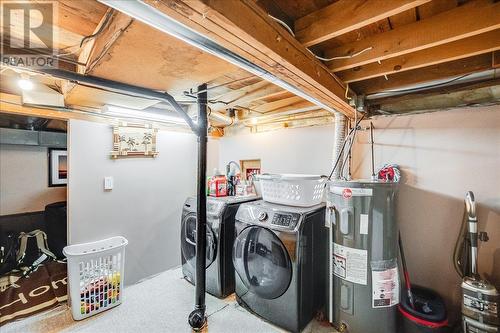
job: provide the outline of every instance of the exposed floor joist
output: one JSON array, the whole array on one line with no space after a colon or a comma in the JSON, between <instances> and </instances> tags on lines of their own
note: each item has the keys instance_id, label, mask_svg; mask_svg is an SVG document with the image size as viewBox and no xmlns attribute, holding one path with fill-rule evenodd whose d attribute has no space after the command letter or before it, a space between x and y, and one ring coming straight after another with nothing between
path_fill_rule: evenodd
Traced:
<instances>
[{"instance_id":1,"label":"exposed floor joist","mask_svg":"<svg viewBox=\"0 0 500 333\"><path fill-rule=\"evenodd\" d=\"M243 88L215 98L215 100L225 101L228 104L217 104L211 107L213 111L221 111L230 108L238 106L244 106L253 101L258 100L267 96L271 94L284 91L279 87L265 81L262 81Z\"/></svg>"},{"instance_id":2,"label":"exposed floor joist","mask_svg":"<svg viewBox=\"0 0 500 333\"><path fill-rule=\"evenodd\" d=\"M326 105L351 117L355 114L353 109L344 98L345 89L342 83L302 45L282 27L270 19L268 15L254 2L249 0L237 1L216 1L188 0L184 1L162 0L145 0L148 4L156 8L173 19L210 38L220 45L257 65Z\"/></svg>"},{"instance_id":3,"label":"exposed floor joist","mask_svg":"<svg viewBox=\"0 0 500 333\"><path fill-rule=\"evenodd\" d=\"M336 72L379 61L451 42L500 28L500 2L493 2L489 0L475 0L453 9L420 21L402 26L387 32L382 33L351 43L346 44L325 52L325 58L348 55L370 48L370 50L352 58L335 60L329 63L329 67L332 71Z\"/></svg>"},{"instance_id":4,"label":"exposed floor joist","mask_svg":"<svg viewBox=\"0 0 500 333\"><path fill-rule=\"evenodd\" d=\"M263 117L274 115L279 116L283 115L283 116L292 114L309 112L310 113L316 113L325 112L313 104L307 101L302 101L297 103L296 103L266 112Z\"/></svg>"},{"instance_id":5,"label":"exposed floor joist","mask_svg":"<svg viewBox=\"0 0 500 333\"><path fill-rule=\"evenodd\" d=\"M479 82L469 82L461 83L449 86L444 86L427 89L417 92L393 96L376 98L367 100L366 104L370 107L375 106L382 105L403 103L407 101L418 100L424 98L440 96L466 91L472 91L478 89L496 86L500 89L500 78L495 78Z\"/></svg>"},{"instance_id":6,"label":"exposed floor joist","mask_svg":"<svg viewBox=\"0 0 500 333\"><path fill-rule=\"evenodd\" d=\"M299 103L303 101L304 100L299 97L295 96L287 98L283 99L282 99L272 102L264 104L260 106L254 108L257 112L264 113L265 113L278 109L280 109L289 105ZM312 103L308 102L306 103L308 103L312 105Z\"/></svg>"},{"instance_id":7,"label":"exposed floor joist","mask_svg":"<svg viewBox=\"0 0 500 333\"><path fill-rule=\"evenodd\" d=\"M454 77L487 70L492 68L492 58L491 54L483 54L478 56L462 59L418 69L393 74L388 76L388 79L381 77L353 83L352 87L356 91L368 94L382 92L387 90L403 88L411 85Z\"/></svg>"},{"instance_id":8,"label":"exposed floor joist","mask_svg":"<svg viewBox=\"0 0 500 333\"><path fill-rule=\"evenodd\" d=\"M320 9L295 21L295 28L296 38L304 45L308 47L318 44L324 41L341 35L350 32L388 17L405 11L430 1L431 0L416 0L382 1L349 0L341 0L330 5Z\"/></svg>"},{"instance_id":9,"label":"exposed floor joist","mask_svg":"<svg viewBox=\"0 0 500 333\"><path fill-rule=\"evenodd\" d=\"M387 112L404 113L422 111L441 110L451 108L479 105L496 105L500 104L500 79L492 79L478 83L470 82L453 86L448 86L411 94L406 94L403 96L390 97L373 100L369 100L367 106L370 113L383 113Z\"/></svg>"},{"instance_id":10,"label":"exposed floor joist","mask_svg":"<svg viewBox=\"0 0 500 333\"><path fill-rule=\"evenodd\" d=\"M57 25L64 27L64 29L80 35L84 35L85 36L93 34L94 30L100 19L106 11L107 7L98 3L89 1L58 0L57 5L58 14L57 19Z\"/></svg>"},{"instance_id":11,"label":"exposed floor joist","mask_svg":"<svg viewBox=\"0 0 500 333\"><path fill-rule=\"evenodd\" d=\"M134 21L130 17L122 13L109 9L105 16L110 15L109 20L107 24L99 35L88 43L85 46L80 54L78 59L80 63L87 64L84 66L78 66L78 72L81 74L86 74L92 71L99 62L106 54L113 44L125 31L132 23ZM98 25L97 30L106 23L106 17L103 17Z\"/></svg>"},{"instance_id":12,"label":"exposed floor joist","mask_svg":"<svg viewBox=\"0 0 500 333\"><path fill-rule=\"evenodd\" d=\"M480 54L489 52L500 49L500 30L496 30L486 33L426 49L401 56L385 60L380 63L371 63L359 67L336 73L343 81L348 83L365 80L376 77L418 68L469 57Z\"/></svg>"},{"instance_id":13,"label":"exposed floor joist","mask_svg":"<svg viewBox=\"0 0 500 333\"><path fill-rule=\"evenodd\" d=\"M494 51L492 55L492 67L495 68L500 68L500 51Z\"/></svg>"}]
</instances>

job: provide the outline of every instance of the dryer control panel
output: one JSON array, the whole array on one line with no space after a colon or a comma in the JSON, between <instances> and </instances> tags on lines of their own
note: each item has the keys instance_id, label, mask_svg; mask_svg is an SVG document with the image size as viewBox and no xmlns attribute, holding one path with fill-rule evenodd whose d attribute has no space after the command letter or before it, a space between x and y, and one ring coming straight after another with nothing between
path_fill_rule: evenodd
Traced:
<instances>
[{"instance_id":1,"label":"dryer control panel","mask_svg":"<svg viewBox=\"0 0 500 333\"><path fill-rule=\"evenodd\" d=\"M260 224L269 224L275 226L282 227L288 229L295 229L299 222L302 215L295 213L283 212L268 210L270 211L260 210L256 210L248 215L255 217L251 220Z\"/></svg>"}]
</instances>

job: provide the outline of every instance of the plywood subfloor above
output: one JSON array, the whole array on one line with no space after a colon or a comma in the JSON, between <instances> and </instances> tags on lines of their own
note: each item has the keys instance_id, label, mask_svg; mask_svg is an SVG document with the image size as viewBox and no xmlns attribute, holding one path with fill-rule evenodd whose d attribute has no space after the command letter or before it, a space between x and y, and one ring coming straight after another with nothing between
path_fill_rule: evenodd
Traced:
<instances>
[{"instance_id":1,"label":"plywood subfloor above","mask_svg":"<svg viewBox=\"0 0 500 333\"><path fill-rule=\"evenodd\" d=\"M165 90L174 95L181 95L184 90L195 88L202 83L211 81L230 72L237 71L236 67L216 57L195 48L182 41L150 27L138 21L133 21L130 25L112 45L103 57L87 74L157 90Z\"/></svg>"}]
</instances>

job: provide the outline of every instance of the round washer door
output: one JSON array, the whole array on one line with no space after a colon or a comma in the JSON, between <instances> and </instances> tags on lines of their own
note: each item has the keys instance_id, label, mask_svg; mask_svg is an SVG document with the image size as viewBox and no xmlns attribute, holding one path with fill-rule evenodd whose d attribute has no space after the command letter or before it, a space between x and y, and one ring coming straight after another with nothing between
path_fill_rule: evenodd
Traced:
<instances>
[{"instance_id":1,"label":"round washer door","mask_svg":"<svg viewBox=\"0 0 500 333\"><path fill-rule=\"evenodd\" d=\"M195 213L190 213L185 216L182 223L181 230L181 247L182 253L186 261L191 267L195 268L196 258L196 224L197 218ZM210 266L215 259L216 255L216 241L215 234L208 224L206 227L206 269Z\"/></svg>"},{"instance_id":2,"label":"round washer door","mask_svg":"<svg viewBox=\"0 0 500 333\"><path fill-rule=\"evenodd\" d=\"M292 276L292 264L287 251L280 239L270 230L262 227L254 226L250 226L243 230L237 237L233 246L233 263L237 273L247 288L252 292L265 299L273 299L279 297L285 293L289 286Z\"/></svg>"}]
</instances>

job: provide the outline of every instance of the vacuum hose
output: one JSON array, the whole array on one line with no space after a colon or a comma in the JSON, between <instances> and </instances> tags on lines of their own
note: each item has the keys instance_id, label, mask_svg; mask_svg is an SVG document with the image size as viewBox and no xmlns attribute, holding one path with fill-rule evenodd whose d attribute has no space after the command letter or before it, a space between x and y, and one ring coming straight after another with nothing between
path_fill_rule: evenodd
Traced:
<instances>
[{"instance_id":1,"label":"vacuum hose","mask_svg":"<svg viewBox=\"0 0 500 333\"><path fill-rule=\"evenodd\" d=\"M453 260L455 269L460 277L469 276L473 277L478 274L477 265L477 256L478 240L477 223L476 206L473 192L469 191L466 194L464 215L459 235L454 249Z\"/></svg>"},{"instance_id":2,"label":"vacuum hose","mask_svg":"<svg viewBox=\"0 0 500 333\"><path fill-rule=\"evenodd\" d=\"M470 191L466 193L465 206L466 204L467 213L468 225L471 249L471 272L474 277L478 274L477 263L478 239L477 220L476 211L476 207L473 193Z\"/></svg>"}]
</instances>

